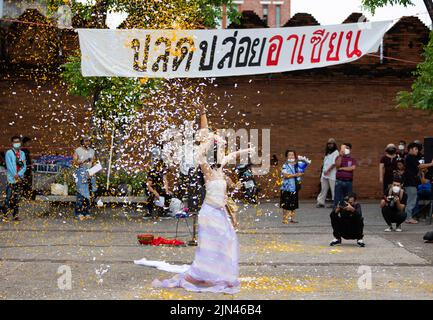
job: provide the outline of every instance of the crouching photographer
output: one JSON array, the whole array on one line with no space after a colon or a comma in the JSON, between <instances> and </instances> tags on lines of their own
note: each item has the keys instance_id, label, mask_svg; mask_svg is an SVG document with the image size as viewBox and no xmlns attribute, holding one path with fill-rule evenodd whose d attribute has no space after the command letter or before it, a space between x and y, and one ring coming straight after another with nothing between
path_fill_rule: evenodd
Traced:
<instances>
[{"instance_id":1,"label":"crouching photographer","mask_svg":"<svg viewBox=\"0 0 433 320\"><path fill-rule=\"evenodd\" d=\"M381 201L380 205L382 212L383 217L389 227L384 232L389 232L393 231L402 232L401 225L406 219L407 215L405 211L407 200L407 196L402 186L402 179L397 176L393 178L393 183L384 197ZM395 223L396 227L393 229L392 223Z\"/></svg>"},{"instance_id":2,"label":"crouching photographer","mask_svg":"<svg viewBox=\"0 0 433 320\"><path fill-rule=\"evenodd\" d=\"M339 202L335 209L331 212L330 217L333 230L334 240L330 244L331 247L342 243L342 238L349 240L357 240L357 245L364 248L365 244L363 238L364 218L363 220L361 205L357 201L357 195L352 192L345 197L344 200Z\"/></svg>"}]
</instances>

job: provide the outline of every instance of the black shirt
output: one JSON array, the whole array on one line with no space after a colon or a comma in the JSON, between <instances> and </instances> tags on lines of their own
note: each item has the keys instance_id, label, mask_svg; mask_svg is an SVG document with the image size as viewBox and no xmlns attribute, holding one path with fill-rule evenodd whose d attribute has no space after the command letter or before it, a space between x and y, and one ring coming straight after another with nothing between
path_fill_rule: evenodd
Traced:
<instances>
[{"instance_id":1,"label":"black shirt","mask_svg":"<svg viewBox=\"0 0 433 320\"><path fill-rule=\"evenodd\" d=\"M167 173L168 169L165 165L161 165L159 164L154 167L148 174L147 180L149 181L150 180L152 184L152 188L154 189L159 193L161 193L164 189L164 177Z\"/></svg>"},{"instance_id":2,"label":"black shirt","mask_svg":"<svg viewBox=\"0 0 433 320\"><path fill-rule=\"evenodd\" d=\"M410 154L406 156L405 161L405 167L404 182L406 187L416 187L420 184L419 171L419 158L415 156Z\"/></svg>"},{"instance_id":3,"label":"black shirt","mask_svg":"<svg viewBox=\"0 0 433 320\"><path fill-rule=\"evenodd\" d=\"M400 202L402 205L406 205L407 203L407 196L406 192L403 191L403 193L401 197L400 196L401 193L399 193ZM391 196L392 194L391 188L389 188L387 195Z\"/></svg>"},{"instance_id":4,"label":"black shirt","mask_svg":"<svg viewBox=\"0 0 433 320\"><path fill-rule=\"evenodd\" d=\"M345 218L349 218L357 216L358 217L362 217L362 209L360 204L359 203L355 203L355 204L351 206L353 206L355 210L355 212L352 212L348 210L343 209L345 208L340 209L340 213L341 217Z\"/></svg>"}]
</instances>

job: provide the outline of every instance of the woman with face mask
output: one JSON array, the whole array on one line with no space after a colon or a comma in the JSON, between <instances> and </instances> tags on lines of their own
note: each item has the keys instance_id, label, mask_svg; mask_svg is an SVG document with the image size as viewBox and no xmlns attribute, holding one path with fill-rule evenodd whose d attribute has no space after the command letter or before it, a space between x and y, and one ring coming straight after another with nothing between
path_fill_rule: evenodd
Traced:
<instances>
[{"instance_id":1,"label":"woman with face mask","mask_svg":"<svg viewBox=\"0 0 433 320\"><path fill-rule=\"evenodd\" d=\"M18 221L20 220L18 216L19 206L20 199L22 194L22 182L27 168L26 164L26 160L25 153L21 149L21 139L18 135L11 138L12 148L6 152L5 157L6 166L7 172L7 178L8 184L6 189L6 193L5 206L3 214L3 221L7 221L9 213L12 213L13 220Z\"/></svg>"},{"instance_id":2,"label":"woman with face mask","mask_svg":"<svg viewBox=\"0 0 433 320\"><path fill-rule=\"evenodd\" d=\"M304 175L298 170L297 159L297 155L295 150L287 150L285 154L287 159L282 168L282 176L283 182L281 187L281 191L280 206L283 210L283 224L298 223L295 219L296 214L295 210L299 208L298 195L300 188L301 177Z\"/></svg>"},{"instance_id":3,"label":"woman with face mask","mask_svg":"<svg viewBox=\"0 0 433 320\"><path fill-rule=\"evenodd\" d=\"M379 182L382 184L383 192L385 195L389 188L389 186L392 182L394 172L397 168L397 159L398 161L397 152L397 147L393 144L388 144L385 149L385 155L380 159L379 170Z\"/></svg>"},{"instance_id":4,"label":"woman with face mask","mask_svg":"<svg viewBox=\"0 0 433 320\"><path fill-rule=\"evenodd\" d=\"M388 226L385 232L389 232L393 231L402 232L401 225L406 219L405 209L407 201L407 196L402 187L402 179L396 176L393 179L392 183L385 194L384 198L381 201L380 205L382 212L383 217ZM395 229L393 229L392 223L396 225Z\"/></svg>"}]
</instances>

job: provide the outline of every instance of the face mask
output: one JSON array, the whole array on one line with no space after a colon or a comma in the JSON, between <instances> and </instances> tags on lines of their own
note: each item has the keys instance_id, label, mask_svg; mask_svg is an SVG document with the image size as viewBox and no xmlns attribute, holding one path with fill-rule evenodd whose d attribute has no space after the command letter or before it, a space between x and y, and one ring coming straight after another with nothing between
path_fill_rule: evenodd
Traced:
<instances>
[{"instance_id":1,"label":"face mask","mask_svg":"<svg viewBox=\"0 0 433 320\"><path fill-rule=\"evenodd\" d=\"M347 149L344 150L344 154L347 155L349 155L351 153L350 149L345 148Z\"/></svg>"},{"instance_id":2,"label":"face mask","mask_svg":"<svg viewBox=\"0 0 433 320\"><path fill-rule=\"evenodd\" d=\"M289 158L287 161L291 163L295 162L295 159Z\"/></svg>"},{"instance_id":3,"label":"face mask","mask_svg":"<svg viewBox=\"0 0 433 320\"><path fill-rule=\"evenodd\" d=\"M386 150L387 153L392 155L396 153L396 149L394 148L390 148Z\"/></svg>"},{"instance_id":4,"label":"face mask","mask_svg":"<svg viewBox=\"0 0 433 320\"><path fill-rule=\"evenodd\" d=\"M13 143L13 148L18 149L21 147L21 143Z\"/></svg>"},{"instance_id":5,"label":"face mask","mask_svg":"<svg viewBox=\"0 0 433 320\"><path fill-rule=\"evenodd\" d=\"M399 145L398 149L399 147L399 150L403 151L405 149L404 145Z\"/></svg>"},{"instance_id":6,"label":"face mask","mask_svg":"<svg viewBox=\"0 0 433 320\"><path fill-rule=\"evenodd\" d=\"M392 189L393 193L399 193L401 189L399 186L393 186Z\"/></svg>"}]
</instances>

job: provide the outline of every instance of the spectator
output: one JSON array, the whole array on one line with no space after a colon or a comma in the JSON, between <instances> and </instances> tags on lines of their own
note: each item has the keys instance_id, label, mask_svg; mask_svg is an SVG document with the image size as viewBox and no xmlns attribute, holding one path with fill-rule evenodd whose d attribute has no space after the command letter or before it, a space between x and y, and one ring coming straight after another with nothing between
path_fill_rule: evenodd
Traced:
<instances>
[{"instance_id":1,"label":"spectator","mask_svg":"<svg viewBox=\"0 0 433 320\"><path fill-rule=\"evenodd\" d=\"M17 136L13 136L11 139L12 145L12 149L8 150L5 155L5 159L7 172L7 178L8 184L6 190L6 194L5 205L3 209L3 221L7 221L7 217L9 213L12 213L14 221L19 221L18 213L19 209L19 203L22 193L22 189L23 181L26 170L26 162L25 153L21 149L21 138Z\"/></svg>"},{"instance_id":2,"label":"spectator","mask_svg":"<svg viewBox=\"0 0 433 320\"><path fill-rule=\"evenodd\" d=\"M388 144L385 150L385 155L380 159L379 172L379 180L383 187L383 194L386 194L393 179L393 173L397 168L397 154L396 156L397 149L394 144Z\"/></svg>"},{"instance_id":3,"label":"spectator","mask_svg":"<svg viewBox=\"0 0 433 320\"><path fill-rule=\"evenodd\" d=\"M32 180L33 182L32 173L32 161L30 149L31 148L29 144L31 143L32 139L28 137L24 137L22 140L22 145L24 146L20 149L25 153L26 159L26 166L27 168L24 176L23 183L23 194L26 198L31 199L35 198L34 197L34 196L32 188Z\"/></svg>"},{"instance_id":4,"label":"spectator","mask_svg":"<svg viewBox=\"0 0 433 320\"><path fill-rule=\"evenodd\" d=\"M168 182L167 177L168 169L161 158L160 160L155 160L153 165L149 173L147 178L148 202L147 206L149 215L156 217L163 214L163 210L161 206L168 207L169 201L171 194L168 189ZM160 199L164 201L160 204Z\"/></svg>"},{"instance_id":5,"label":"spectator","mask_svg":"<svg viewBox=\"0 0 433 320\"><path fill-rule=\"evenodd\" d=\"M417 202L416 206L414 210L414 217L419 218L421 212L419 204L420 199L421 200L432 200L433 196L432 195L432 182L431 184L432 179L431 175L428 169L424 168L420 170L420 179L421 183L417 188Z\"/></svg>"},{"instance_id":6,"label":"spectator","mask_svg":"<svg viewBox=\"0 0 433 320\"><path fill-rule=\"evenodd\" d=\"M95 162L95 150L91 146L91 141L90 137L83 137L80 142L81 146L76 149L73 156L73 164L78 167L75 172L77 188L77 196L75 208L75 217L81 221L90 218L90 211L93 195L96 190L96 180L94 176L92 178L89 174L88 171Z\"/></svg>"},{"instance_id":7,"label":"spectator","mask_svg":"<svg viewBox=\"0 0 433 320\"><path fill-rule=\"evenodd\" d=\"M277 155L274 154L271 159L271 165L274 166L278 166L278 162L279 163Z\"/></svg>"},{"instance_id":8,"label":"spectator","mask_svg":"<svg viewBox=\"0 0 433 320\"><path fill-rule=\"evenodd\" d=\"M421 184L421 180L419 174L419 170L427 168L433 167L433 162L426 164L420 164L419 158L419 144L413 142L408 145L408 154L405 159L405 165L404 184L408 199L407 200L406 211L407 217L406 223L411 224L416 224L419 222L414 219L413 215L417 200L417 187Z\"/></svg>"},{"instance_id":9,"label":"spectator","mask_svg":"<svg viewBox=\"0 0 433 320\"><path fill-rule=\"evenodd\" d=\"M344 199L337 204L336 208L332 211L330 215L334 238L329 245L334 246L342 243L342 238L349 240L357 240L358 246L362 247L366 246L363 240L363 229L364 225L361 206L357 201L357 195L351 191Z\"/></svg>"},{"instance_id":10,"label":"spectator","mask_svg":"<svg viewBox=\"0 0 433 320\"><path fill-rule=\"evenodd\" d=\"M415 143L418 147L418 158L419 160L423 160L424 158L423 148L423 144L420 140L416 140L412 143ZM420 163L422 163L421 161Z\"/></svg>"},{"instance_id":11,"label":"spectator","mask_svg":"<svg viewBox=\"0 0 433 320\"><path fill-rule=\"evenodd\" d=\"M393 175L394 178L396 176L400 177L403 181L404 177L405 168L404 161L405 163L404 159L399 158L396 163L396 170L394 170Z\"/></svg>"},{"instance_id":12,"label":"spectator","mask_svg":"<svg viewBox=\"0 0 433 320\"><path fill-rule=\"evenodd\" d=\"M283 181L281 188L280 206L283 210L283 224L295 223L299 223L295 219L296 214L295 210L299 208L298 195L300 188L300 183L303 173L299 172L297 162L297 156L295 150L287 150L285 154L287 160L284 164L282 168L282 174L281 174Z\"/></svg>"},{"instance_id":13,"label":"spectator","mask_svg":"<svg viewBox=\"0 0 433 320\"><path fill-rule=\"evenodd\" d=\"M402 139L399 143L397 153L398 158L404 160L405 156L407 155L406 146L406 142L403 140Z\"/></svg>"},{"instance_id":14,"label":"spectator","mask_svg":"<svg viewBox=\"0 0 433 320\"><path fill-rule=\"evenodd\" d=\"M336 182L334 200L334 208L350 193L352 192L354 171L355 171L357 163L355 159L351 157L352 144L348 143L341 144L340 155L337 157L336 162L337 173L336 174Z\"/></svg>"},{"instance_id":15,"label":"spectator","mask_svg":"<svg viewBox=\"0 0 433 320\"><path fill-rule=\"evenodd\" d=\"M406 219L406 214L405 209L407 202L407 196L402 186L402 179L396 175L393 179L392 184L382 200L381 199L380 205L383 217L388 226L385 232L389 232L394 231L392 223L396 224L395 232L402 232L401 225Z\"/></svg>"},{"instance_id":16,"label":"spectator","mask_svg":"<svg viewBox=\"0 0 433 320\"><path fill-rule=\"evenodd\" d=\"M336 177L336 166L335 161L339 154L337 145L335 139L330 138L327 143L324 160L323 161L321 177L321 191L317 198L317 203L316 207L320 208L325 206L326 197L329 189L331 190L332 200L334 200L335 187Z\"/></svg>"}]
</instances>

